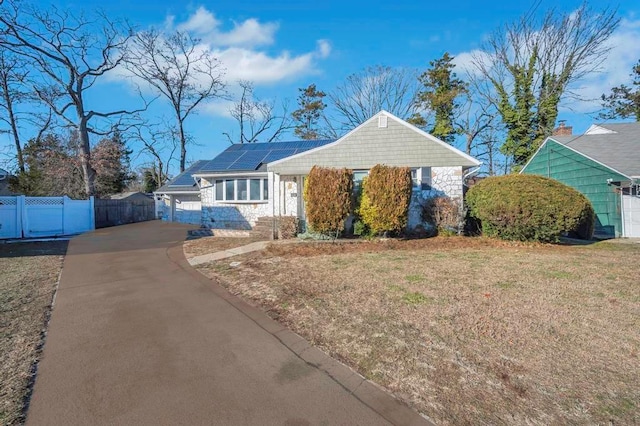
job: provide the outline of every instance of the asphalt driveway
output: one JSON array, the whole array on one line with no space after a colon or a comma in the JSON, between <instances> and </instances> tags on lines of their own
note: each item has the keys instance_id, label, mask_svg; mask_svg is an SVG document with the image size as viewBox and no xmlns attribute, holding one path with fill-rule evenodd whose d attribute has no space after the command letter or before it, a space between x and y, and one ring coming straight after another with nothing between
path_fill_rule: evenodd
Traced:
<instances>
[{"instance_id":1,"label":"asphalt driveway","mask_svg":"<svg viewBox=\"0 0 640 426\"><path fill-rule=\"evenodd\" d=\"M73 239L70 243L26 422L33 425L139 424L302 425L336 425L427 424L420 416L353 372L311 347L302 339L271 320L263 313L241 301L188 266L181 247L189 226L154 221L99 230Z\"/></svg>"}]
</instances>

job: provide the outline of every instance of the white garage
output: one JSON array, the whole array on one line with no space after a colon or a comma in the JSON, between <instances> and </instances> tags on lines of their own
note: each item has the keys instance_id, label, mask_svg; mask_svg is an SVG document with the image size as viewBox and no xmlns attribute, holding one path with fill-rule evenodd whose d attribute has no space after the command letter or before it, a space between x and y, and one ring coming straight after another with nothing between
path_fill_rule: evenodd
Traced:
<instances>
[{"instance_id":1,"label":"white garage","mask_svg":"<svg viewBox=\"0 0 640 426\"><path fill-rule=\"evenodd\" d=\"M636 187L630 192L632 194L622 195L622 210L623 232L623 237L634 238L640 238L640 196Z\"/></svg>"},{"instance_id":2,"label":"white garage","mask_svg":"<svg viewBox=\"0 0 640 426\"><path fill-rule=\"evenodd\" d=\"M157 217L165 221L177 222L191 224L201 224L201 206L199 180L193 178L191 175L201 168L207 161L197 161L182 173L177 176L171 181L154 192L156 203L156 207Z\"/></svg>"}]
</instances>

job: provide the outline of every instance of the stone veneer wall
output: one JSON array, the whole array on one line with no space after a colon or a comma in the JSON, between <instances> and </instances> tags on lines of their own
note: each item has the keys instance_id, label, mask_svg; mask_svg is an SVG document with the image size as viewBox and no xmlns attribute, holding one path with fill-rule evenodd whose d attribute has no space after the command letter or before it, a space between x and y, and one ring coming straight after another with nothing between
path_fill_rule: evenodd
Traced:
<instances>
[{"instance_id":1,"label":"stone veneer wall","mask_svg":"<svg viewBox=\"0 0 640 426\"><path fill-rule=\"evenodd\" d=\"M414 190L412 194L412 200L409 208L408 229L414 229L419 225L423 224L421 215L424 202L429 199L439 196L446 196L462 200L463 194L463 183L462 181L463 173L461 165L456 167L433 167L431 170L431 189L425 190Z\"/></svg>"},{"instance_id":2,"label":"stone veneer wall","mask_svg":"<svg viewBox=\"0 0 640 426\"><path fill-rule=\"evenodd\" d=\"M283 208L278 213L283 216L298 216L298 204L299 202L298 197L302 197L302 185L301 185L298 177L288 176L282 176L280 182L281 188L284 192L284 199L282 205Z\"/></svg>"},{"instance_id":3,"label":"stone veneer wall","mask_svg":"<svg viewBox=\"0 0 640 426\"><path fill-rule=\"evenodd\" d=\"M273 216L273 201L278 196L277 191L274 192L272 173L269 173L269 200L264 202L226 203L216 202L214 198L214 188L212 183L203 178L201 182L202 216L202 220L201 224L205 227L213 229L227 229L250 230L255 224L259 217Z\"/></svg>"}]
</instances>

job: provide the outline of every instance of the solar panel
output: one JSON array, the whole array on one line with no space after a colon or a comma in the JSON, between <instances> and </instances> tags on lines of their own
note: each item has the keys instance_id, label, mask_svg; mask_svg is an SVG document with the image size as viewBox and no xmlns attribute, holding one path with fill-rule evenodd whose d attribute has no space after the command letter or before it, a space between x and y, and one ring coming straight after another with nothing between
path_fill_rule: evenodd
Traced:
<instances>
[{"instance_id":1,"label":"solar panel","mask_svg":"<svg viewBox=\"0 0 640 426\"><path fill-rule=\"evenodd\" d=\"M196 162L175 178L170 182L168 186L192 186L196 184L192 176L193 173L195 173L203 167L208 162L204 160L201 160Z\"/></svg>"},{"instance_id":2,"label":"solar panel","mask_svg":"<svg viewBox=\"0 0 640 426\"><path fill-rule=\"evenodd\" d=\"M221 172L231 170L257 170L261 164L279 160L295 154L299 153L333 142L333 140L309 140L307 141L294 141L267 143L235 144L229 147L212 160L204 162L198 169L199 171L216 172Z\"/></svg>"},{"instance_id":3,"label":"solar panel","mask_svg":"<svg viewBox=\"0 0 640 426\"><path fill-rule=\"evenodd\" d=\"M264 163L267 163L279 160L295 154L296 153L296 149L279 149L277 150L273 150L267 154L263 160Z\"/></svg>"},{"instance_id":4,"label":"solar panel","mask_svg":"<svg viewBox=\"0 0 640 426\"><path fill-rule=\"evenodd\" d=\"M230 170L256 170L264 158L268 153L268 151L260 150L249 150L251 151L246 151L244 155L231 165Z\"/></svg>"}]
</instances>

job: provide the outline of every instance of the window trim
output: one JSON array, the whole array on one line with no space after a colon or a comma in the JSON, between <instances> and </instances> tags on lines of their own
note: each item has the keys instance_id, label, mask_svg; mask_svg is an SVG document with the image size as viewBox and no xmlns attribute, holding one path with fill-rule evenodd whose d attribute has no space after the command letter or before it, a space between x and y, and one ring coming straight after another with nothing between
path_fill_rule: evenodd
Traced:
<instances>
[{"instance_id":1,"label":"window trim","mask_svg":"<svg viewBox=\"0 0 640 426\"><path fill-rule=\"evenodd\" d=\"M269 178L262 176L256 177L247 176L245 177L227 177L213 178L213 195L214 203L237 204L263 204L269 202L268 192ZM260 180L259 199L251 199L251 181L252 179ZM246 181L247 199L237 199L239 186L238 181ZM227 199L227 182L233 182L233 199ZM222 192L223 199L218 199L217 189L219 184L221 184L223 189ZM267 191L267 198L264 198L264 189L266 185Z\"/></svg>"}]
</instances>

